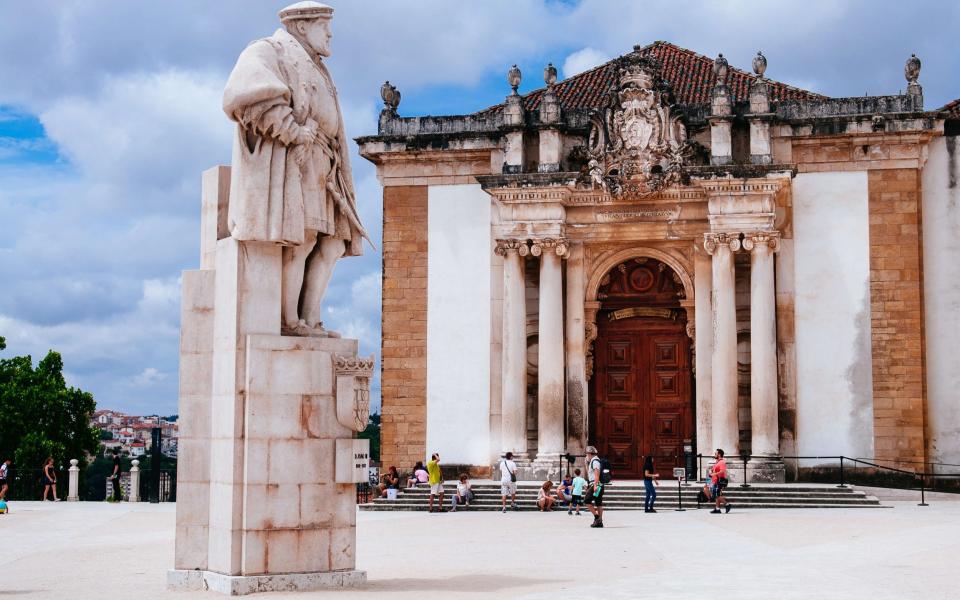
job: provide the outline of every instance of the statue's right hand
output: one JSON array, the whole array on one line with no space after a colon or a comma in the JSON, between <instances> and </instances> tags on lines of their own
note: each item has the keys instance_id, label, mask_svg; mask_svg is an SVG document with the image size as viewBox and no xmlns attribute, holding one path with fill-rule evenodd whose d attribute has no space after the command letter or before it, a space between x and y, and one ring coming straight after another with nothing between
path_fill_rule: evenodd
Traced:
<instances>
[{"instance_id":1,"label":"statue's right hand","mask_svg":"<svg viewBox=\"0 0 960 600\"><path fill-rule=\"evenodd\" d=\"M308 119L306 123L299 128L295 141L296 144L301 145L311 144L315 142L317 135L318 125L314 120Z\"/></svg>"}]
</instances>

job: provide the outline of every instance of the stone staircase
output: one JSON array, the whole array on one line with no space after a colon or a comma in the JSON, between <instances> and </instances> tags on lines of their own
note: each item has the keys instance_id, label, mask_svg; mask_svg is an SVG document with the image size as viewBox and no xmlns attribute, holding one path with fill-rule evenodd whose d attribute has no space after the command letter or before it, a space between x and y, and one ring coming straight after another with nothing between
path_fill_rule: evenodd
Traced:
<instances>
[{"instance_id":1,"label":"stone staircase","mask_svg":"<svg viewBox=\"0 0 960 600\"><path fill-rule=\"evenodd\" d=\"M735 508L876 508L882 506L878 499L852 487L839 488L834 485L816 484L751 484L751 488L740 488L734 483L724 493ZM396 501L380 498L359 506L361 510L384 511L426 511L428 504L429 486L401 490ZM605 493L604 506L606 510L642 510L645 494L642 482L626 481L610 484ZM477 496L469 507L460 506L457 510L482 511L500 510L500 483L485 481L474 481L471 486ZM539 484L535 482L518 482L517 510L537 511L536 500ZM658 488L656 506L657 510L672 510L678 507L677 483L664 480ZM699 486L680 487L683 508L697 509L696 497ZM449 494L456 487L448 482L445 492L445 509L449 508ZM701 508L712 508L712 505L701 505Z\"/></svg>"}]
</instances>

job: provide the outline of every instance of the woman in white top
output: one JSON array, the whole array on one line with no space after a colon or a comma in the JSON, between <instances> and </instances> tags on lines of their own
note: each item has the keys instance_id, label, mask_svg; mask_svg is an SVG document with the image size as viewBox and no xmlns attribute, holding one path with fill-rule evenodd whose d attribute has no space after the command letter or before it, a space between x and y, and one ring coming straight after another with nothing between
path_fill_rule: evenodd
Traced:
<instances>
[{"instance_id":1,"label":"woman in white top","mask_svg":"<svg viewBox=\"0 0 960 600\"><path fill-rule=\"evenodd\" d=\"M461 474L456 490L456 493L451 496L451 512L455 512L459 503L468 506L474 497L474 493L472 490L466 474Z\"/></svg>"}]
</instances>

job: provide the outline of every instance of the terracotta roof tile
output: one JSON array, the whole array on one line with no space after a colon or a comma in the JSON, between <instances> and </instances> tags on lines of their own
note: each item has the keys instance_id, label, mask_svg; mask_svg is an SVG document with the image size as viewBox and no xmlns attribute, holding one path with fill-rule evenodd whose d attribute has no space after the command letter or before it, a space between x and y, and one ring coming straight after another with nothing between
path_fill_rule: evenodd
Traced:
<instances>
[{"instance_id":1,"label":"terracotta roof tile","mask_svg":"<svg viewBox=\"0 0 960 600\"><path fill-rule=\"evenodd\" d=\"M948 112L950 118L960 118L960 97L948 103L938 110L940 111L944 111Z\"/></svg>"},{"instance_id":2,"label":"terracotta roof tile","mask_svg":"<svg viewBox=\"0 0 960 600\"><path fill-rule=\"evenodd\" d=\"M678 103L692 105L708 104L713 83L713 59L664 41L657 41L638 50L643 55L658 59L661 64L661 75L672 88ZM611 61L557 83L556 90L562 107L569 109L598 108L603 106L605 97L616 76L615 62ZM772 101L791 100L823 100L824 96L769 79ZM728 72L728 82L735 102L748 100L749 85L754 76L731 66ZM538 108L543 91L542 87L524 96L524 107L529 110Z\"/></svg>"}]
</instances>

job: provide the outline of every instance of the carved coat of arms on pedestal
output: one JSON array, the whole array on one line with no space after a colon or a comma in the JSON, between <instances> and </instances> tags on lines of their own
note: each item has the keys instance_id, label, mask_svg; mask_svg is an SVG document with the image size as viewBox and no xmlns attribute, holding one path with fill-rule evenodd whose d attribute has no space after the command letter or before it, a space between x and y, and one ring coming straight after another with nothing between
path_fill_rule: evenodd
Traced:
<instances>
[{"instance_id":1,"label":"carved coat of arms on pedestal","mask_svg":"<svg viewBox=\"0 0 960 600\"><path fill-rule=\"evenodd\" d=\"M610 99L606 108L592 116L588 150L589 160L581 183L604 189L614 196L629 198L638 198L650 195L680 181L681 169L690 151L686 136L686 129L679 116L672 113L665 88L659 76L660 64L654 59L631 54L624 57L618 67L618 80L610 92Z\"/></svg>"}]
</instances>

